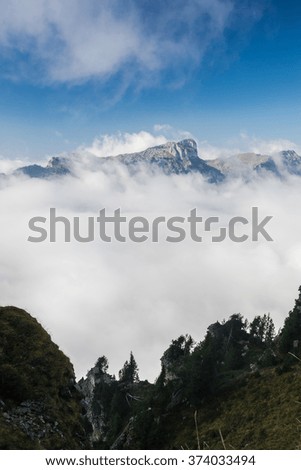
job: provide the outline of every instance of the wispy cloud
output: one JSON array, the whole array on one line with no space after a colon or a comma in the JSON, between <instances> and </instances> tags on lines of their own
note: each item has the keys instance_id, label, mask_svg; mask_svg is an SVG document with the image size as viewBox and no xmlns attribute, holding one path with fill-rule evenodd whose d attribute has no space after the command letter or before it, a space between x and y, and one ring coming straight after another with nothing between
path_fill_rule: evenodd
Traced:
<instances>
[{"instance_id":1,"label":"wispy cloud","mask_svg":"<svg viewBox=\"0 0 301 470\"><path fill-rule=\"evenodd\" d=\"M243 148L247 148L251 151L255 153L265 154L272 155L277 153L283 150L294 150L301 153L301 147L296 143L284 138L272 139L261 139L254 136L250 136L244 132L240 136L242 145Z\"/></svg>"},{"instance_id":2,"label":"wispy cloud","mask_svg":"<svg viewBox=\"0 0 301 470\"><path fill-rule=\"evenodd\" d=\"M199 140L199 154L201 158L210 160L218 158L225 158L242 153L256 153L264 155L274 155L284 150L294 150L300 154L301 150L300 144L291 141L291 140L283 138L273 139L265 139L254 136L251 136L246 133L241 133L238 137L231 140L223 145L215 145L205 140Z\"/></svg>"},{"instance_id":3,"label":"wispy cloud","mask_svg":"<svg viewBox=\"0 0 301 470\"><path fill-rule=\"evenodd\" d=\"M21 167L26 164L30 164L28 160L14 159L10 159L0 156L0 173L2 173L6 174L11 172L20 167Z\"/></svg>"},{"instance_id":4,"label":"wispy cloud","mask_svg":"<svg viewBox=\"0 0 301 470\"><path fill-rule=\"evenodd\" d=\"M249 4L247 0L167 0L163 2L155 2L151 0L89 0L85 2L78 0L29 0L25 2L0 0L1 15L0 22L0 45L3 63L3 73L14 79L21 77L41 78L49 82L68 83L76 83L92 79L106 80L113 75L123 73L132 81L149 82L162 71L168 71L179 79L180 70L184 74L200 63L208 49L215 41L223 41L225 30L229 28L239 28L244 21L251 25L260 17L262 1Z\"/></svg>"}]
</instances>

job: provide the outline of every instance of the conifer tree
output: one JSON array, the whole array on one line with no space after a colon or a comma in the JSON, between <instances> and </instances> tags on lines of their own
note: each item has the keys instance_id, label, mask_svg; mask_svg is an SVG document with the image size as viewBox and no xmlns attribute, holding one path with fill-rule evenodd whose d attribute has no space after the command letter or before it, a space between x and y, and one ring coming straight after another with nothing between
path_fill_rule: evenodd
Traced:
<instances>
[{"instance_id":1,"label":"conifer tree","mask_svg":"<svg viewBox=\"0 0 301 470\"><path fill-rule=\"evenodd\" d=\"M280 337L280 348L281 352L285 353L290 352L296 352L296 350L300 350L301 342L301 285L299 288L299 297L295 302L295 306L293 310L289 314L285 321L284 326L281 332Z\"/></svg>"},{"instance_id":2,"label":"conifer tree","mask_svg":"<svg viewBox=\"0 0 301 470\"><path fill-rule=\"evenodd\" d=\"M133 355L132 351L131 350L130 356L130 360L125 362L125 363L123 367L119 372L119 378L120 382L123 382L127 384L132 384L139 381L138 368L136 361Z\"/></svg>"}]
</instances>

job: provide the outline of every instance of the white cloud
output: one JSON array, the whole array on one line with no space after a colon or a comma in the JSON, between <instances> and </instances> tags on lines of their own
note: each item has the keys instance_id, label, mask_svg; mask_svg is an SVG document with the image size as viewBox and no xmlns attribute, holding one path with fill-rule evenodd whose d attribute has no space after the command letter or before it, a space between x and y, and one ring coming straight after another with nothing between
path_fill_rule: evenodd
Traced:
<instances>
[{"instance_id":1,"label":"white cloud","mask_svg":"<svg viewBox=\"0 0 301 470\"><path fill-rule=\"evenodd\" d=\"M256 137L251 137L246 133L241 134L241 138L243 145L249 149L249 151L256 153L271 155L276 154L283 150L294 150L300 152L301 149L299 145L287 139L279 138L281 139L271 139L267 140L263 139L260 139Z\"/></svg>"},{"instance_id":2,"label":"white cloud","mask_svg":"<svg viewBox=\"0 0 301 470\"><path fill-rule=\"evenodd\" d=\"M14 159L14 160L3 157L0 156L0 173L4 173L5 174L9 173L14 170L23 166L30 163L26 160Z\"/></svg>"},{"instance_id":3,"label":"white cloud","mask_svg":"<svg viewBox=\"0 0 301 470\"><path fill-rule=\"evenodd\" d=\"M205 140L198 140L199 155L201 158L210 160L218 158L225 158L242 153L246 153L250 152L265 155L274 155L283 150L294 150L301 155L301 146L298 144L284 138L274 139L264 139L254 136L250 136L246 133L241 133L237 138L225 143L223 146L217 146Z\"/></svg>"},{"instance_id":4,"label":"white cloud","mask_svg":"<svg viewBox=\"0 0 301 470\"><path fill-rule=\"evenodd\" d=\"M178 130L167 124L157 124L153 126L154 132L142 131L130 133L126 133L118 132L114 134L106 134L94 139L91 146L83 147L79 147L79 151L83 150L93 154L94 155L100 157L115 156L121 154L140 152L148 148L163 144L169 141L178 141L189 138L195 138L190 132L183 130Z\"/></svg>"},{"instance_id":5,"label":"white cloud","mask_svg":"<svg viewBox=\"0 0 301 470\"><path fill-rule=\"evenodd\" d=\"M145 150L147 148L165 143L167 140L164 135L154 135L145 131L141 131L136 133L120 133L105 135L95 139L90 147L87 147L86 150L96 156L101 157L114 156L125 153L133 153Z\"/></svg>"},{"instance_id":6,"label":"white cloud","mask_svg":"<svg viewBox=\"0 0 301 470\"><path fill-rule=\"evenodd\" d=\"M262 5L259 1L252 5L252 14L246 3L236 0L167 0L163 2L155 2L148 0L89 0L85 2L78 0L29 0L25 2L0 0L1 15L0 22L0 46L5 63L4 72L7 76L17 79L20 75L30 75L36 80L38 76L49 81L62 82L79 82L95 78L105 79L121 71L125 73L131 81L152 82L156 73L165 69L172 69L177 77L184 63L186 71L199 64L211 44L218 40L223 40L225 28L239 28L245 22L251 24L258 19L253 13L261 13ZM240 12L240 22L234 22Z\"/></svg>"},{"instance_id":7,"label":"white cloud","mask_svg":"<svg viewBox=\"0 0 301 470\"><path fill-rule=\"evenodd\" d=\"M159 372L161 355L172 339L187 332L199 341L210 323L239 312L251 319L254 315L270 312L279 327L293 304L301 278L300 251L301 221L298 204L301 188L299 179L293 178L286 183L270 180L247 185L240 182L217 186L205 184L201 177L193 176L159 176L150 178L145 175L130 178L125 172L113 177L102 173L85 171L76 178L68 178L54 181L11 179L1 191L0 206L1 227L0 284L2 304L13 304L25 308L40 320L63 350L69 355L76 368L77 375L81 376L94 364L98 356L105 354L109 358L112 372L118 372L132 349L140 367L141 377L154 378ZM106 208L109 215L118 207L128 216L143 215L151 219L157 215L186 215L195 206L201 216L220 215L224 221L235 215L250 217L251 206L259 206L260 216L274 215L269 230L275 242L244 243L240 244L230 242L197 244L188 240L178 244L158 243L105 243L98 239L93 243L28 243L28 220L35 215L49 215L49 207L56 207L59 215L81 217L82 231L88 215L96 216L99 209ZM98 147L105 153L110 149L119 152L140 141L141 133L108 139Z\"/></svg>"}]
</instances>

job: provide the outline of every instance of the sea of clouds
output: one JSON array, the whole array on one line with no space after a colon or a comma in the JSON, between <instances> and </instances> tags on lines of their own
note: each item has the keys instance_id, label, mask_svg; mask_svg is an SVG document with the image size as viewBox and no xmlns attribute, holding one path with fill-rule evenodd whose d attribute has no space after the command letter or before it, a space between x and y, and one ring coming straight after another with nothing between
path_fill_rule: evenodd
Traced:
<instances>
[{"instance_id":1,"label":"sea of clouds","mask_svg":"<svg viewBox=\"0 0 301 470\"><path fill-rule=\"evenodd\" d=\"M301 280L301 222L300 203L301 191L300 178L294 176L283 182L273 178L259 179L246 185L241 179L218 185L210 185L199 175L149 175L146 171L131 177L125 169L108 173L88 170L86 166L77 168L77 175L47 180L13 176L1 180L0 201L1 230L0 235L0 288L2 305L15 305L25 309L38 319L51 335L53 339L72 360L78 378L85 374L101 355L108 356L111 373L117 373L132 350L139 366L141 378L153 379L160 373L160 357L171 341L181 334L189 333L198 341L204 337L208 325L239 312L249 319L270 312L278 329L293 306ZM151 220L157 216L187 216L194 207L202 217L219 216L223 223L236 215L250 218L251 207L259 207L260 217L274 216L268 227L273 243L261 238L256 242L234 243L228 239L221 243L212 243L207 239L200 243L187 239L180 243L167 243L162 236L158 243L104 242L98 238L92 243L64 242L61 236L56 242L30 243L27 239L31 235L28 224L30 218L36 216L49 216L50 207L56 208L58 214L69 218L80 217L84 233L87 216L97 216L99 210L105 207L108 215L118 208L129 217L141 215ZM135 151L166 141L165 137L142 132L135 134L108 136L96 139L87 150L99 156ZM207 145L214 159L217 155L209 144L199 143L202 150ZM3 160L3 168L12 168Z\"/></svg>"}]
</instances>

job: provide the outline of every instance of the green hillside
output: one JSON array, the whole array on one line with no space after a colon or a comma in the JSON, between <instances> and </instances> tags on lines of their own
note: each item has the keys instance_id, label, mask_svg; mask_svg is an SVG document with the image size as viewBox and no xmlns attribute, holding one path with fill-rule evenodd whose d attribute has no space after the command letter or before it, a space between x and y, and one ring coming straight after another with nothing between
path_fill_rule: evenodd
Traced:
<instances>
[{"instance_id":1,"label":"green hillside","mask_svg":"<svg viewBox=\"0 0 301 470\"><path fill-rule=\"evenodd\" d=\"M0 449L79 449L87 445L87 440L83 417L81 415L81 396L75 387L75 380L73 368L69 360L51 340L49 335L36 320L23 310L13 307L1 307L0 313Z\"/></svg>"}]
</instances>

